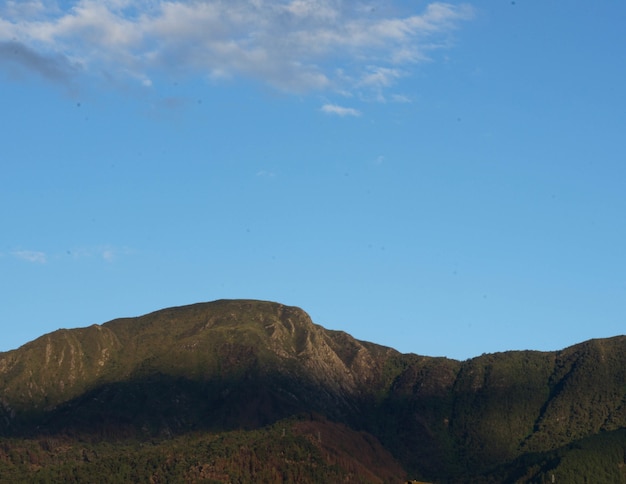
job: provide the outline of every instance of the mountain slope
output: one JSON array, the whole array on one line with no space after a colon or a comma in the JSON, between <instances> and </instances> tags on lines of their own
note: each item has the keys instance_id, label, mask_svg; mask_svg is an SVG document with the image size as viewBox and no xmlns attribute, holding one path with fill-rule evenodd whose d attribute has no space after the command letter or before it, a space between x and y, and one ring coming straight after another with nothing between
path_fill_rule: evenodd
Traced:
<instances>
[{"instance_id":1,"label":"mountain slope","mask_svg":"<svg viewBox=\"0 0 626 484\"><path fill-rule=\"evenodd\" d=\"M356 341L344 333L327 331L313 323L302 310L277 304L254 301L218 301L213 303L163 310L139 318L116 320L106 324L73 331L61 330L38 339L17 350L0 355L0 384L2 388L2 404L6 418L0 423L6 431L20 427L23 415L27 421L38 415L57 415L46 420L54 422L71 407L72 421L83 411L89 416L102 405L104 414L116 406L116 395L123 394L120 403L130 411L134 404L138 415L130 415L134 422L153 407L160 414L165 407L175 415L177 406L186 411L197 405L194 401L185 407L185 400L203 400L207 408L198 411L212 410L204 422L163 422L162 430L169 432L168 425L183 428L200 424L219 427L258 426L289 415L298 410L332 410L335 416L348 416L359 412L358 400L369 397L372 389L379 387L384 391L384 367L390 358L399 355L394 350ZM63 420L64 429L73 424Z\"/></svg>"},{"instance_id":2,"label":"mountain slope","mask_svg":"<svg viewBox=\"0 0 626 484\"><path fill-rule=\"evenodd\" d=\"M216 433L196 432L166 439L145 441L126 440L87 442L62 436L41 436L35 439L0 439L0 482L22 483L77 482L93 483L216 482L271 482L284 483L354 482L375 484L403 482L406 478L404 470L376 440L366 434L315 416L282 420L270 426L247 431L237 430Z\"/></svg>"},{"instance_id":3,"label":"mountain slope","mask_svg":"<svg viewBox=\"0 0 626 484\"><path fill-rule=\"evenodd\" d=\"M523 466L523 455L549 453L583 438L626 427L626 336L590 341L556 352L519 351L485 355L464 362L406 354L376 344L359 341L342 332L327 330L313 323L302 309L269 302L246 300L224 300L158 311L138 318L127 318L76 330L61 330L44 336L16 350L0 354L0 434L15 439L50 435L93 443L115 440L175 439L198 433L261 429L294 416L318 415L331 425L344 425L345 432L333 432L351 448L359 448L362 437L385 446L413 477L440 481L461 482L501 472L502 466ZM376 474L398 476L397 471ZM386 459L383 467L394 468Z\"/></svg>"}]
</instances>

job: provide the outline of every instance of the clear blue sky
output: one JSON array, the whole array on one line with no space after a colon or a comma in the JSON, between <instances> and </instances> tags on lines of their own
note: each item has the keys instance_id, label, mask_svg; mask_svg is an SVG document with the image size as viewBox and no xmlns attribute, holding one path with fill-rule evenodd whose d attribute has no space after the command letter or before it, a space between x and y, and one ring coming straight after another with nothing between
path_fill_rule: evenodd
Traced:
<instances>
[{"instance_id":1,"label":"clear blue sky","mask_svg":"<svg viewBox=\"0 0 626 484\"><path fill-rule=\"evenodd\" d=\"M626 333L626 3L613 1L493 1L461 3L339 0L0 1L0 351L12 349L47 332L142 314L166 307L223 298L256 298L303 307L316 323L407 352L463 359L489 352L517 349L555 350L592 338Z\"/></svg>"}]
</instances>

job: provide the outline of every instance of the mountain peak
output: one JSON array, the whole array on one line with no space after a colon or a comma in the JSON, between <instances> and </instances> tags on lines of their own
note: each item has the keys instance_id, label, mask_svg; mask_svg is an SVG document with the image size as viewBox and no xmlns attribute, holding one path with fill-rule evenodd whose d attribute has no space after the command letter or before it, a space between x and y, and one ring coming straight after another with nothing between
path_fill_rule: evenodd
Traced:
<instances>
[{"instance_id":1,"label":"mountain peak","mask_svg":"<svg viewBox=\"0 0 626 484\"><path fill-rule=\"evenodd\" d=\"M78 329L53 331L13 351L0 354L0 436L33 437L43 434L96 442L119 439L167 439L196 433L259 429L290 419L317 415L329 424L284 424L294 429L319 429L352 440L346 449L372 444L372 450L384 447L414 475L441 481L461 476L491 476L492 481L515 480L497 472L526 465L521 457L530 451L552 463L559 459L551 454L579 439L587 439L604 432L619 440L626 423L626 337L592 340L555 352L521 351L487 354L464 362L400 353L390 348L357 340L345 332L328 330L314 323L303 309L273 302L252 300L220 300L166 309ZM524 470L536 480L550 469L541 460ZM319 435L314 447L336 454L342 445L323 446Z\"/></svg>"}]
</instances>

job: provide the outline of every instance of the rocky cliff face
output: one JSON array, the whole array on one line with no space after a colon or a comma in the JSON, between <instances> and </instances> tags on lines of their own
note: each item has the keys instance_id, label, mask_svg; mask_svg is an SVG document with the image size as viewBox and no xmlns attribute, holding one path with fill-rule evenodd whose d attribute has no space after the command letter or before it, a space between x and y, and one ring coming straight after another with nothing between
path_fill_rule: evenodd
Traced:
<instances>
[{"instance_id":1,"label":"rocky cliff face","mask_svg":"<svg viewBox=\"0 0 626 484\"><path fill-rule=\"evenodd\" d=\"M44 434L79 436L84 439L172 437L194 431L258 428L291 416L313 412L374 436L412 473L433 479L484 474L529 452L547 452L584 437L626 426L626 337L590 341L558 352L509 352L482 356L464 362L399 353L393 349L356 340L344 332L330 331L313 323L302 309L264 301L235 300L213 302L163 310L137 318L121 319L81 329L56 331L13 351L0 354L0 435L22 436Z\"/></svg>"}]
</instances>

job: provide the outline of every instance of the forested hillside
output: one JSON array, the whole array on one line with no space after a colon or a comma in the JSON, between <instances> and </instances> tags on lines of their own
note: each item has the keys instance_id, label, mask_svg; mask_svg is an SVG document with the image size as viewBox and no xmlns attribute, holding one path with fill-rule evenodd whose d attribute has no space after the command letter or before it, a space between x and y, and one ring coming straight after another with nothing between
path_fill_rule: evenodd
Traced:
<instances>
[{"instance_id":1,"label":"forested hillside","mask_svg":"<svg viewBox=\"0 0 626 484\"><path fill-rule=\"evenodd\" d=\"M315 325L303 310L271 302L238 300L196 304L74 330L61 330L44 336L16 350L0 354L0 481L56 482L65 475L77 482L129 482L331 482L398 482L408 478L434 482L550 482L553 474L561 481L620 482L625 478L626 420L626 337L588 341L557 352L520 351L490 354L464 361L406 354Z\"/></svg>"}]
</instances>

